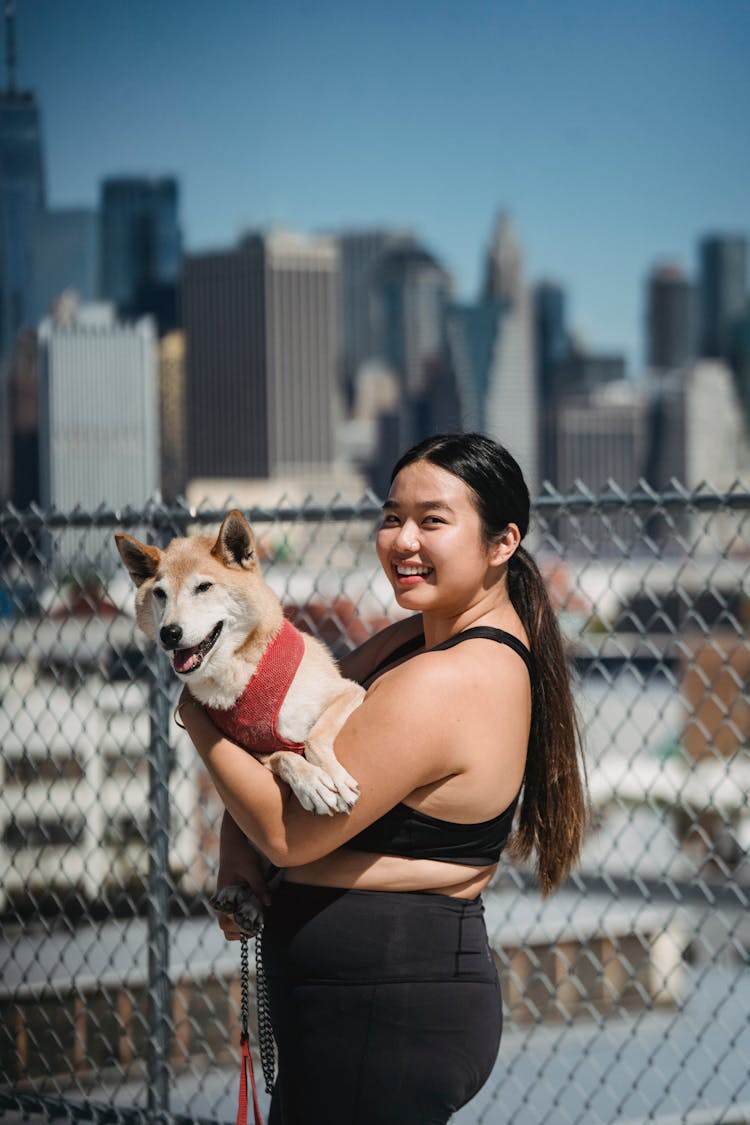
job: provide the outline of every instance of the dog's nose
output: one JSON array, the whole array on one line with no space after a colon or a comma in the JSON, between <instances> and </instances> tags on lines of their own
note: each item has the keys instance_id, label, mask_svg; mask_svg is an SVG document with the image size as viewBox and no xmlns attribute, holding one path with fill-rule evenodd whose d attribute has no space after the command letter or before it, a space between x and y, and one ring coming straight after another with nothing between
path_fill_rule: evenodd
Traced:
<instances>
[{"instance_id":1,"label":"dog's nose","mask_svg":"<svg viewBox=\"0 0 750 1125\"><path fill-rule=\"evenodd\" d=\"M183 631L181 627L173 624L163 626L160 631L160 639L164 648L170 650L177 648L183 636Z\"/></svg>"}]
</instances>

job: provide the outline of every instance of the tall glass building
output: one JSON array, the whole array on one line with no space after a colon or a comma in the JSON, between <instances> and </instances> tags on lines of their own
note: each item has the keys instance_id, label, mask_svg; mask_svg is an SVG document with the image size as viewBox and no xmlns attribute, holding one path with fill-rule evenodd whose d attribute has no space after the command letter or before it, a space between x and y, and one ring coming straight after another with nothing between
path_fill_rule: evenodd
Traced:
<instances>
[{"instance_id":1,"label":"tall glass building","mask_svg":"<svg viewBox=\"0 0 750 1125\"><path fill-rule=\"evenodd\" d=\"M101 184L100 204L100 295L115 305L120 315L131 318L149 312L156 316L162 328L173 327L175 295L180 271L181 237L178 219L178 185L175 178L113 177Z\"/></svg>"},{"instance_id":2,"label":"tall glass building","mask_svg":"<svg viewBox=\"0 0 750 1125\"><path fill-rule=\"evenodd\" d=\"M699 246L700 266L700 287L702 322L701 354L708 357L728 358L731 342L731 323L744 314L748 295L748 250L747 239L741 235L712 235L704 238Z\"/></svg>"},{"instance_id":3,"label":"tall glass building","mask_svg":"<svg viewBox=\"0 0 750 1125\"><path fill-rule=\"evenodd\" d=\"M44 183L40 115L33 93L16 92L11 85L0 97L0 356L5 356L13 348L18 331L31 321L33 295L33 273L32 252L34 228L38 217L44 207Z\"/></svg>"},{"instance_id":4,"label":"tall glass building","mask_svg":"<svg viewBox=\"0 0 750 1125\"><path fill-rule=\"evenodd\" d=\"M686 366L696 358L696 300L695 287L677 266L664 264L655 267L649 277L647 291L647 361L650 367L661 371Z\"/></svg>"}]
</instances>

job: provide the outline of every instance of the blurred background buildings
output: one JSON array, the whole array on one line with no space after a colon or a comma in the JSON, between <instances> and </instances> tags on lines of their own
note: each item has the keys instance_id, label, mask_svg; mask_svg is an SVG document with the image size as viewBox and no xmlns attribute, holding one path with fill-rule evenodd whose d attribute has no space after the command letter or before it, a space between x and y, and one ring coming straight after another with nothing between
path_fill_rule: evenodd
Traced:
<instances>
[{"instance_id":1,"label":"blurred background buildings","mask_svg":"<svg viewBox=\"0 0 750 1125\"><path fill-rule=\"evenodd\" d=\"M330 229L322 233L269 229L249 231L232 246L196 253L183 245L177 176L108 175L100 182L98 209L47 207L40 105L32 91L18 89L13 4L6 7L6 84L0 100L0 501L50 504L142 503L157 491L169 500L195 491L190 482L277 481L287 489L330 491L344 481L351 492L385 492L390 467L401 450L427 434L458 428L483 430L507 444L521 462L534 493L544 486L566 492L580 479L596 489L611 479L628 491L643 477L655 488L667 488L674 476L689 488L705 481L725 489L747 468L750 407L750 318L746 232L695 231L696 264L693 276L673 261L644 262L643 369L627 370L626 355L587 348L568 323L569 291L560 280L525 278L523 240L509 213L488 214L482 283L474 300L457 299L451 271L409 226ZM107 449L106 472L91 469Z\"/></svg>"}]
</instances>

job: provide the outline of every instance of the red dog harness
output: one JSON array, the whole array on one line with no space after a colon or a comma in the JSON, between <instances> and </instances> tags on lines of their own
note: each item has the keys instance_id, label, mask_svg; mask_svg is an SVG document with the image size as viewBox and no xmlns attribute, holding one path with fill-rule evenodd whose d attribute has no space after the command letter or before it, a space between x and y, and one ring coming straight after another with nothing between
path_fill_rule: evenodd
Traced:
<instances>
[{"instance_id":1,"label":"red dog harness","mask_svg":"<svg viewBox=\"0 0 750 1125\"><path fill-rule=\"evenodd\" d=\"M304 640L302 634L285 618L281 630L271 641L265 650L255 672L241 695L229 709L206 708L207 713L225 736L247 749L258 753L270 753L280 750L289 750L302 754L305 743L293 742L282 737L277 728L279 712L304 654Z\"/></svg>"}]
</instances>

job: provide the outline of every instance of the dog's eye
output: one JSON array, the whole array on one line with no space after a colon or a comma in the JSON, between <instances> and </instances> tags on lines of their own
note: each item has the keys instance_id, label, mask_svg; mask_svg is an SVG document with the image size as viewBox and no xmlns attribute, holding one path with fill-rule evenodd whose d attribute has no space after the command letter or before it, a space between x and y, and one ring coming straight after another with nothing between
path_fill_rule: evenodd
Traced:
<instances>
[{"instance_id":1,"label":"dog's eye","mask_svg":"<svg viewBox=\"0 0 750 1125\"><path fill-rule=\"evenodd\" d=\"M202 593L206 592L212 588L213 582L207 581L199 584L196 588L196 593Z\"/></svg>"},{"instance_id":2,"label":"dog's eye","mask_svg":"<svg viewBox=\"0 0 750 1125\"><path fill-rule=\"evenodd\" d=\"M165 591L161 588L158 587L153 590L153 596L159 601L165 601L167 596Z\"/></svg>"}]
</instances>

